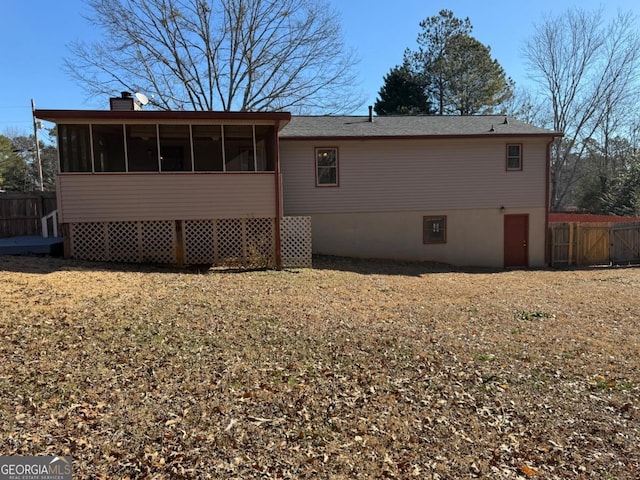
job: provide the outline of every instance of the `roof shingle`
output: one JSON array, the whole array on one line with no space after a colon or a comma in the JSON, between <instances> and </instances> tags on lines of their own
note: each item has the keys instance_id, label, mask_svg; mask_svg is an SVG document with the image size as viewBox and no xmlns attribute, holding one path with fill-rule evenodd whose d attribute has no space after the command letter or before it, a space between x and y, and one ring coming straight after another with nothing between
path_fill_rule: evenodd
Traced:
<instances>
[{"instance_id":1,"label":"roof shingle","mask_svg":"<svg viewBox=\"0 0 640 480\"><path fill-rule=\"evenodd\" d=\"M480 136L490 135L561 136L561 134L527 124L511 117L493 115L489 116L374 116L373 121L369 121L369 116L297 116L293 115L289 123L281 132L281 138L297 139L330 137L335 138L366 138L411 137Z\"/></svg>"}]
</instances>

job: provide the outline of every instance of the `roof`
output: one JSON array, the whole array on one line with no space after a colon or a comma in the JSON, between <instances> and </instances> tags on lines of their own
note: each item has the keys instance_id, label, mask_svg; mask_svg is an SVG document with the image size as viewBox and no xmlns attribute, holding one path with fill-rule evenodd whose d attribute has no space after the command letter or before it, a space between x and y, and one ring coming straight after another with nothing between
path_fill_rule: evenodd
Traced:
<instances>
[{"instance_id":1,"label":"roof","mask_svg":"<svg viewBox=\"0 0 640 480\"><path fill-rule=\"evenodd\" d=\"M284 139L310 139L330 137L344 139L416 137L420 138L437 137L452 137L517 136L532 136L561 137L560 133L536 127L504 115L485 115L481 116L374 116L370 122L368 116L293 116L290 122L282 131L280 137Z\"/></svg>"},{"instance_id":2,"label":"roof","mask_svg":"<svg viewBox=\"0 0 640 480\"><path fill-rule=\"evenodd\" d=\"M532 136L559 137L563 134L529 125L514 118L501 115L469 116L375 116L369 122L369 116L293 116L287 112L223 112L207 111L109 110L36 110L35 114L37 118L58 123L75 121L90 122L142 121L147 122L193 121L202 122L234 122L239 121L246 122L257 121L278 122L281 129L280 138L285 139L303 139L330 138L335 139L461 137L508 136Z\"/></svg>"},{"instance_id":3,"label":"roof","mask_svg":"<svg viewBox=\"0 0 640 480\"><path fill-rule=\"evenodd\" d=\"M147 122L152 121L167 122L179 120L184 121L214 122L235 121L261 121L280 122L281 127L288 122L291 117L290 112L239 112L217 111L170 111L148 110L49 110L39 109L35 111L35 116L39 119L60 123L72 121L92 121L103 122L124 121L128 122L135 121L142 121Z\"/></svg>"}]
</instances>

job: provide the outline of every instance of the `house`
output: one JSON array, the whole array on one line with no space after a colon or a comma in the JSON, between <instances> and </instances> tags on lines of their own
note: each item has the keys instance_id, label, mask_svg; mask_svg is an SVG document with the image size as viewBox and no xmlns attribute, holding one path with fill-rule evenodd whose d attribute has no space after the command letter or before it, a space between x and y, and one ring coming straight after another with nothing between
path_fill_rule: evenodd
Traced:
<instances>
[{"instance_id":1,"label":"house","mask_svg":"<svg viewBox=\"0 0 640 480\"><path fill-rule=\"evenodd\" d=\"M361 257L436 261L459 265L492 266L544 266L547 216L549 145L558 134L501 116L455 117L292 116L285 112L168 112L135 109L135 102L126 94L111 101L112 110L37 110L34 115L57 124L59 159L57 182L58 215L64 231L66 256L97 260L198 264L231 262L302 266L311 264L311 244L315 253Z\"/></svg>"},{"instance_id":2,"label":"house","mask_svg":"<svg viewBox=\"0 0 640 480\"><path fill-rule=\"evenodd\" d=\"M320 116L294 116L280 134L280 154L283 179L284 214L311 216L314 253L360 257L434 261L457 265L494 267L541 266L546 265L546 243L550 144L559 134L535 127L505 116L421 116L369 117Z\"/></svg>"}]
</instances>

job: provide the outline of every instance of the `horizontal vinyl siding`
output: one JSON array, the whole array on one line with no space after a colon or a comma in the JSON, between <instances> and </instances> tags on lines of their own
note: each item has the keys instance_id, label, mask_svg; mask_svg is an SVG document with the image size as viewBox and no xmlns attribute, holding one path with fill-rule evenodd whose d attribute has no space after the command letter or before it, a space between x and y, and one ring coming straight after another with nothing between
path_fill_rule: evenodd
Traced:
<instances>
[{"instance_id":1,"label":"horizontal vinyl siding","mask_svg":"<svg viewBox=\"0 0 640 480\"><path fill-rule=\"evenodd\" d=\"M275 217L275 182L273 174L155 174L75 174L58 176L58 193L61 221L65 223L100 221L165 220L255 217Z\"/></svg>"},{"instance_id":2,"label":"horizontal vinyl siding","mask_svg":"<svg viewBox=\"0 0 640 480\"><path fill-rule=\"evenodd\" d=\"M456 209L514 207L545 207L546 149L546 138L500 138L499 139L397 140L333 141L329 140L307 141L280 140L284 196L284 210L286 215L304 215L320 213L375 212L451 208ZM339 187L315 187L314 147L339 147ZM519 143L523 145L523 171L506 171L506 143Z\"/></svg>"}]
</instances>

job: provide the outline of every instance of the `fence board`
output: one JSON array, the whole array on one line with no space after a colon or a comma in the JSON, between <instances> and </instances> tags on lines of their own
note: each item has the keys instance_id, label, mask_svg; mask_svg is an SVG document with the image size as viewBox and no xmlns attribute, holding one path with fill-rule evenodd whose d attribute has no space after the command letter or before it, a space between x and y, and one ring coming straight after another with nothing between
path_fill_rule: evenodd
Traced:
<instances>
[{"instance_id":1,"label":"fence board","mask_svg":"<svg viewBox=\"0 0 640 480\"><path fill-rule=\"evenodd\" d=\"M550 225L551 235L551 264L555 266L566 265L570 265L571 263L573 250L572 246L573 236L573 224L569 223L556 223Z\"/></svg>"},{"instance_id":2,"label":"fence board","mask_svg":"<svg viewBox=\"0 0 640 480\"><path fill-rule=\"evenodd\" d=\"M610 228L608 224L602 225L588 224L590 225L579 224L577 230L577 238L578 242L576 264L580 266L589 265L601 265L610 263Z\"/></svg>"},{"instance_id":3,"label":"fence board","mask_svg":"<svg viewBox=\"0 0 640 480\"><path fill-rule=\"evenodd\" d=\"M640 264L640 222L628 223L588 223L568 222L550 224L551 254L551 262L552 266L576 265L580 266L622 264Z\"/></svg>"},{"instance_id":4,"label":"fence board","mask_svg":"<svg viewBox=\"0 0 640 480\"><path fill-rule=\"evenodd\" d=\"M4 193L0 194L0 238L5 238L17 236L38 235L42 234L41 218L55 210L56 210L56 197L54 192L36 192L34 193Z\"/></svg>"},{"instance_id":5,"label":"fence board","mask_svg":"<svg viewBox=\"0 0 640 480\"><path fill-rule=\"evenodd\" d=\"M640 222L631 224L619 225L612 229L612 241L611 262L614 264L621 264L625 263L632 264L640 264Z\"/></svg>"}]
</instances>

